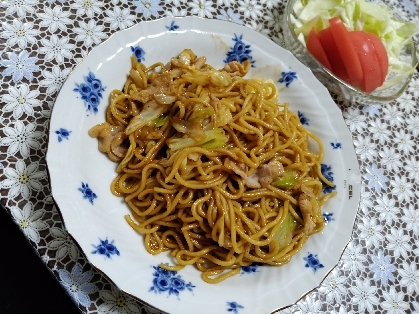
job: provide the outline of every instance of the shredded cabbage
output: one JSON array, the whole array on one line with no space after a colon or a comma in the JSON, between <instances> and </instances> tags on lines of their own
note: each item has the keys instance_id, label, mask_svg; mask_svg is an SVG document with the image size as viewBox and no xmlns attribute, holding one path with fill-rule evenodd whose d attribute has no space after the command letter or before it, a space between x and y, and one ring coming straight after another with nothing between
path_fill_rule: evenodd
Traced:
<instances>
[{"instance_id":1,"label":"shredded cabbage","mask_svg":"<svg viewBox=\"0 0 419 314\"><path fill-rule=\"evenodd\" d=\"M233 118L230 109L223 105L221 103L217 111L216 112L214 126L217 127L224 126L228 124L229 122L233 120Z\"/></svg>"},{"instance_id":2,"label":"shredded cabbage","mask_svg":"<svg viewBox=\"0 0 419 314\"><path fill-rule=\"evenodd\" d=\"M155 127L157 128L163 126L167 119L168 119L168 115L162 114L157 118L153 120L148 123L148 126Z\"/></svg>"},{"instance_id":3,"label":"shredded cabbage","mask_svg":"<svg viewBox=\"0 0 419 314\"><path fill-rule=\"evenodd\" d=\"M136 116L131 120L126 129L125 132L128 135L134 132L160 116L168 110L169 105L165 105L159 104L153 100L144 105L144 107L140 114Z\"/></svg>"},{"instance_id":4,"label":"shredded cabbage","mask_svg":"<svg viewBox=\"0 0 419 314\"><path fill-rule=\"evenodd\" d=\"M291 242L293 234L293 231L299 227L299 223L293 218L291 214L288 213L283 222L274 236L278 243L279 248L280 250L286 247Z\"/></svg>"},{"instance_id":5,"label":"shredded cabbage","mask_svg":"<svg viewBox=\"0 0 419 314\"><path fill-rule=\"evenodd\" d=\"M281 188L290 188L294 187L297 183L298 174L297 171L293 170L286 170L284 174L281 176L273 180L271 184L273 186Z\"/></svg>"},{"instance_id":6,"label":"shredded cabbage","mask_svg":"<svg viewBox=\"0 0 419 314\"><path fill-rule=\"evenodd\" d=\"M376 34L380 38L384 45L389 58L389 77L399 76L399 78L385 84L384 88L397 83L401 80L400 76L404 77L414 72L414 66L400 59L400 55L406 44L411 43L412 37L419 32L418 26L413 22L400 22L395 19L391 10L383 3L379 4L365 1L366 0L297 0L293 8L294 15L291 20L295 26L294 30L299 40L304 44L310 30L314 27L317 32L329 26L329 19L338 16L349 31L358 30Z\"/></svg>"},{"instance_id":7,"label":"shredded cabbage","mask_svg":"<svg viewBox=\"0 0 419 314\"><path fill-rule=\"evenodd\" d=\"M214 70L207 71L203 72L198 70L192 69L188 69L188 71L181 77L188 82L197 84L198 85L206 86L211 83L216 86L225 87L229 86L232 82L231 76L225 72Z\"/></svg>"},{"instance_id":8,"label":"shredded cabbage","mask_svg":"<svg viewBox=\"0 0 419 314\"><path fill-rule=\"evenodd\" d=\"M203 123L203 121L209 118L215 114L215 113L214 109L210 106L209 105L205 106L200 103L196 103L192 109L192 113L188 120L201 123Z\"/></svg>"},{"instance_id":9,"label":"shredded cabbage","mask_svg":"<svg viewBox=\"0 0 419 314\"><path fill-rule=\"evenodd\" d=\"M180 119L177 117L172 117L172 125L178 132L186 134L189 137L197 141L201 141L206 139L206 134L205 134L203 126L199 123L189 121Z\"/></svg>"},{"instance_id":10,"label":"shredded cabbage","mask_svg":"<svg viewBox=\"0 0 419 314\"><path fill-rule=\"evenodd\" d=\"M205 138L202 140L195 140L189 137L177 138L170 138L167 142L169 148L173 151L189 147L195 146L199 146L206 149L211 149L223 147L228 140L227 136L225 134L223 129L219 128L214 129L205 131Z\"/></svg>"}]
</instances>

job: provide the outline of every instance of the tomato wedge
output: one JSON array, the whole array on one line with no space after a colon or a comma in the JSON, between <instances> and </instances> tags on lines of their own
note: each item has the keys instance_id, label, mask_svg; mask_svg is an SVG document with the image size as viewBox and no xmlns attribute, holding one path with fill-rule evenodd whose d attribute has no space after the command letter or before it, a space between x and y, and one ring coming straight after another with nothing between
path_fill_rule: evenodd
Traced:
<instances>
[{"instance_id":1,"label":"tomato wedge","mask_svg":"<svg viewBox=\"0 0 419 314\"><path fill-rule=\"evenodd\" d=\"M369 39L372 43L378 60L379 61L382 75L382 81L380 85L379 86L383 84L388 72L389 62L388 55L383 43L382 42L378 36L372 33L366 33Z\"/></svg>"},{"instance_id":2,"label":"tomato wedge","mask_svg":"<svg viewBox=\"0 0 419 314\"><path fill-rule=\"evenodd\" d=\"M353 31L349 33L349 37L354 48L357 54L362 67L363 73L363 79L360 85L361 90L365 92L369 93L376 89L377 87L382 85L383 79L381 70L381 66L378 60L377 55L375 52L374 46L370 39L369 40L368 34L363 31Z\"/></svg>"},{"instance_id":3,"label":"tomato wedge","mask_svg":"<svg viewBox=\"0 0 419 314\"><path fill-rule=\"evenodd\" d=\"M348 31L338 16L329 20L330 27L322 30L317 34L313 26L306 40L306 46L309 52L321 63L339 78L351 85L360 89L365 92L370 93L383 84L387 76L389 63L387 52L380 38L374 34L363 31Z\"/></svg>"},{"instance_id":4,"label":"tomato wedge","mask_svg":"<svg viewBox=\"0 0 419 314\"><path fill-rule=\"evenodd\" d=\"M330 28L340 56L344 61L344 65L347 71L351 84L356 87L361 85L363 81L363 69L360 62L358 54L357 54L349 36L349 33L345 26L342 22L339 17L335 17L329 20Z\"/></svg>"},{"instance_id":5,"label":"tomato wedge","mask_svg":"<svg viewBox=\"0 0 419 314\"><path fill-rule=\"evenodd\" d=\"M318 34L319 39L326 55L330 63L333 73L341 79L348 83L352 85L345 66L343 61L340 55L336 44L332 34L330 27L325 29L321 30Z\"/></svg>"},{"instance_id":6,"label":"tomato wedge","mask_svg":"<svg viewBox=\"0 0 419 314\"><path fill-rule=\"evenodd\" d=\"M306 45L307 48L310 53L323 65L332 72L332 68L324 50L321 43L319 38L314 28L312 28L307 38Z\"/></svg>"}]
</instances>

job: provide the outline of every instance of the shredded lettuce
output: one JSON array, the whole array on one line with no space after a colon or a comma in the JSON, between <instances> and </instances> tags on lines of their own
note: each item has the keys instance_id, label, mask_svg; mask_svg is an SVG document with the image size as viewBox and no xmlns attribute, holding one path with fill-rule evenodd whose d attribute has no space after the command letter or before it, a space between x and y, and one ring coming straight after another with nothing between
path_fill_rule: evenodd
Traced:
<instances>
[{"instance_id":1,"label":"shredded lettuce","mask_svg":"<svg viewBox=\"0 0 419 314\"><path fill-rule=\"evenodd\" d=\"M391 10L383 3L379 4L362 0L297 0L293 8L294 14L292 21L295 26L294 30L299 40L304 44L310 30L314 27L317 32L329 26L328 20L338 15L349 31L356 30L361 30L375 34L380 38L384 45L389 58L389 77L395 78L385 83L382 88L389 87L402 79L402 77L409 75L414 72L414 67L400 58L401 53L407 44L411 43L413 36L419 33L419 27L413 22L402 22L395 19Z\"/></svg>"}]
</instances>

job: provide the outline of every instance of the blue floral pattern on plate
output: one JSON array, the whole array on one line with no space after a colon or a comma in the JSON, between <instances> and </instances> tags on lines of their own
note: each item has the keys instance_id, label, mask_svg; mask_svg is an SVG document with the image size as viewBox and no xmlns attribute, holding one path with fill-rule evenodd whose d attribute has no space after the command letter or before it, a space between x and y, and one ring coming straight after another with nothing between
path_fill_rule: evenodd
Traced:
<instances>
[{"instance_id":1,"label":"blue floral pattern on plate","mask_svg":"<svg viewBox=\"0 0 419 314\"><path fill-rule=\"evenodd\" d=\"M229 312L231 312L235 314L239 314L238 313L239 310L244 308L244 307L236 302L227 302L228 309L226 310Z\"/></svg>"},{"instance_id":2,"label":"blue floral pattern on plate","mask_svg":"<svg viewBox=\"0 0 419 314\"><path fill-rule=\"evenodd\" d=\"M333 213L322 213L322 215L324 219L326 224L331 222L332 221L336 220L332 217L333 215Z\"/></svg>"},{"instance_id":3,"label":"blue floral pattern on plate","mask_svg":"<svg viewBox=\"0 0 419 314\"><path fill-rule=\"evenodd\" d=\"M233 62L231 61L236 61L240 63L242 63L247 60L249 60L251 64L252 67L256 67L254 65L255 61L253 59L251 54L252 50L250 49L250 45L247 45L242 41L243 35L240 35L238 38L236 34L234 34L233 41L235 41L234 47L230 47L230 51L226 53L227 58L223 61L226 63Z\"/></svg>"},{"instance_id":4,"label":"blue floral pattern on plate","mask_svg":"<svg viewBox=\"0 0 419 314\"><path fill-rule=\"evenodd\" d=\"M131 50L134 55L136 58L138 62L146 61L145 60L145 56L144 58L145 52L139 45L136 46L131 46Z\"/></svg>"},{"instance_id":5,"label":"blue floral pattern on plate","mask_svg":"<svg viewBox=\"0 0 419 314\"><path fill-rule=\"evenodd\" d=\"M163 269L158 266L153 266L154 271L153 276L153 286L148 290L157 293L161 293L166 292L170 295L175 294L178 298L180 291L188 290L192 292L195 287L191 282L187 283L182 279L180 275L178 275L176 271L170 271Z\"/></svg>"},{"instance_id":6,"label":"blue floral pattern on plate","mask_svg":"<svg viewBox=\"0 0 419 314\"><path fill-rule=\"evenodd\" d=\"M88 199L91 204L93 205L93 200L97 198L97 196L91 189L87 183L83 183L82 181L82 187L77 189L83 194L83 198L86 199Z\"/></svg>"},{"instance_id":7,"label":"blue floral pattern on plate","mask_svg":"<svg viewBox=\"0 0 419 314\"><path fill-rule=\"evenodd\" d=\"M174 21L173 20L169 26L166 26L166 28L170 31L177 31L175 30L179 29L179 26L176 25Z\"/></svg>"},{"instance_id":8,"label":"blue floral pattern on plate","mask_svg":"<svg viewBox=\"0 0 419 314\"><path fill-rule=\"evenodd\" d=\"M249 274L258 272L258 267L260 267L256 264L254 263L248 266L242 266L241 269L241 275L245 274Z\"/></svg>"},{"instance_id":9,"label":"blue floral pattern on plate","mask_svg":"<svg viewBox=\"0 0 419 314\"><path fill-rule=\"evenodd\" d=\"M304 125L308 126L309 124L310 119L305 116L305 114L299 111L298 112L298 116L301 124Z\"/></svg>"},{"instance_id":10,"label":"blue floral pattern on plate","mask_svg":"<svg viewBox=\"0 0 419 314\"><path fill-rule=\"evenodd\" d=\"M342 149L342 144L340 142L336 141L337 142L331 142L330 144L333 149Z\"/></svg>"},{"instance_id":11,"label":"blue floral pattern on plate","mask_svg":"<svg viewBox=\"0 0 419 314\"><path fill-rule=\"evenodd\" d=\"M120 253L119 251L113 243L114 243L114 239L110 242L109 243L108 239L102 240L99 238L100 244L98 245L91 244L95 249L93 252L92 250L92 254L100 254L106 256L107 258L111 258L111 255L120 255Z\"/></svg>"},{"instance_id":12,"label":"blue floral pattern on plate","mask_svg":"<svg viewBox=\"0 0 419 314\"><path fill-rule=\"evenodd\" d=\"M324 265L320 263L317 254L315 255L311 253L308 253L308 256L303 258L306 262L305 267L308 268L312 268L314 273L319 269L324 267Z\"/></svg>"},{"instance_id":13,"label":"blue floral pattern on plate","mask_svg":"<svg viewBox=\"0 0 419 314\"><path fill-rule=\"evenodd\" d=\"M80 84L76 84L76 88L73 89L73 91L78 92L83 100L87 110L88 114L93 112L95 115L98 111L98 107L103 96L103 91L105 91L105 87L103 87L101 80L95 77L95 76L92 72L88 72L90 73L84 77L84 82Z\"/></svg>"},{"instance_id":14,"label":"blue floral pattern on plate","mask_svg":"<svg viewBox=\"0 0 419 314\"><path fill-rule=\"evenodd\" d=\"M321 164L321 172L326 179L333 183L334 180L333 176L332 167L331 165ZM335 185L332 187L322 182L323 186L323 193L327 194L330 193L336 189L336 185Z\"/></svg>"},{"instance_id":15,"label":"blue floral pattern on plate","mask_svg":"<svg viewBox=\"0 0 419 314\"><path fill-rule=\"evenodd\" d=\"M58 136L58 142L60 142L64 139L69 139L69 134L70 136L71 131L68 130L63 128L59 128L61 129L55 131L55 132Z\"/></svg>"},{"instance_id":16,"label":"blue floral pattern on plate","mask_svg":"<svg viewBox=\"0 0 419 314\"><path fill-rule=\"evenodd\" d=\"M296 72L290 71L286 72L281 72L281 78L277 81L280 83L285 83L285 86L288 87L294 80L298 78Z\"/></svg>"}]
</instances>

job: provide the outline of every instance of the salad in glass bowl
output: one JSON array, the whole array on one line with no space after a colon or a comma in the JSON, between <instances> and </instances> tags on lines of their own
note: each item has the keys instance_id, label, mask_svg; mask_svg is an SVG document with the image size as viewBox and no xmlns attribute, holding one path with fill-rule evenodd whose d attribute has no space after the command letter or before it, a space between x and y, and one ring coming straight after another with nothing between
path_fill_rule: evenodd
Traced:
<instances>
[{"instance_id":1,"label":"salad in glass bowl","mask_svg":"<svg viewBox=\"0 0 419 314\"><path fill-rule=\"evenodd\" d=\"M332 92L352 102L386 102L394 100L403 93L410 81L418 62L416 45L413 38L419 30L414 22L404 21L389 8L385 3L378 1L371 2L363 0L289 0L286 7L284 23L284 35L286 47L303 63L310 68L317 78Z\"/></svg>"}]
</instances>

